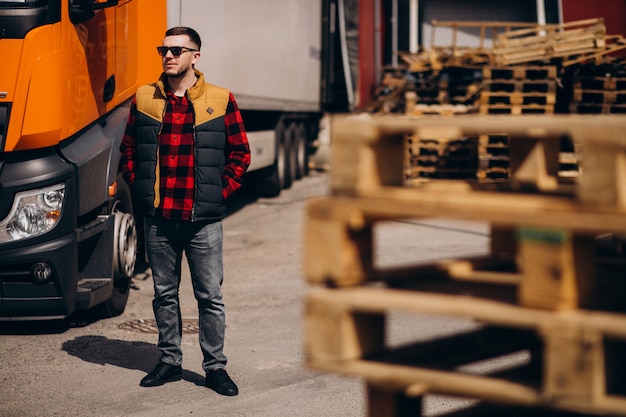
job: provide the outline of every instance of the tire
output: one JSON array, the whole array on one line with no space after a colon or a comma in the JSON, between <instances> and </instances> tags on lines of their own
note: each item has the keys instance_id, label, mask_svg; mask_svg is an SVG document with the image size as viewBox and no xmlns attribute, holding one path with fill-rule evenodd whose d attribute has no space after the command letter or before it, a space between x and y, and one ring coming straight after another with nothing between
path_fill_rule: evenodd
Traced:
<instances>
[{"instance_id":1,"label":"tire","mask_svg":"<svg viewBox=\"0 0 626 417\"><path fill-rule=\"evenodd\" d=\"M249 178L252 189L252 191L256 196L264 198L270 198L277 197L280 193L282 189L282 185L278 175L277 163L275 161L274 165L249 174Z\"/></svg>"},{"instance_id":2,"label":"tire","mask_svg":"<svg viewBox=\"0 0 626 417\"><path fill-rule=\"evenodd\" d=\"M291 187L296 180L297 164L296 131L296 124L291 122L285 132L284 138L285 148L285 182L283 188L287 189Z\"/></svg>"},{"instance_id":3,"label":"tire","mask_svg":"<svg viewBox=\"0 0 626 417\"><path fill-rule=\"evenodd\" d=\"M275 132L276 140L276 156L273 165L250 174L249 177L254 192L258 197L269 198L277 197L284 188L288 188L287 174L288 172L288 154L286 142L286 130L282 122L277 125Z\"/></svg>"},{"instance_id":4,"label":"tire","mask_svg":"<svg viewBox=\"0 0 626 417\"><path fill-rule=\"evenodd\" d=\"M111 207L111 214L115 216L113 240L113 290L110 298L94 308L98 316L108 318L121 315L124 311L129 297L131 282L137 260L138 245L137 232L133 211L131 195L129 187L122 177L118 176L117 180L118 190L117 196Z\"/></svg>"},{"instance_id":5,"label":"tire","mask_svg":"<svg viewBox=\"0 0 626 417\"><path fill-rule=\"evenodd\" d=\"M295 179L302 179L308 175L308 149L307 142L306 127L304 123L297 123L295 131L295 145L294 145L296 156L296 162Z\"/></svg>"}]
</instances>

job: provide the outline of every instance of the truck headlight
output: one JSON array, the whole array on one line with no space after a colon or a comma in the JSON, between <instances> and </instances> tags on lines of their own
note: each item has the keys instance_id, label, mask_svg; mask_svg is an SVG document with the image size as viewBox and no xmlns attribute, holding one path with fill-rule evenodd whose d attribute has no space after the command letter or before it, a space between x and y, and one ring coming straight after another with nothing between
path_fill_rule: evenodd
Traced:
<instances>
[{"instance_id":1,"label":"truck headlight","mask_svg":"<svg viewBox=\"0 0 626 417\"><path fill-rule=\"evenodd\" d=\"M65 185L61 184L50 187L17 193L8 216L0 222L0 243L12 241L34 237L45 233L53 229L59 222L65 195Z\"/></svg>"}]
</instances>

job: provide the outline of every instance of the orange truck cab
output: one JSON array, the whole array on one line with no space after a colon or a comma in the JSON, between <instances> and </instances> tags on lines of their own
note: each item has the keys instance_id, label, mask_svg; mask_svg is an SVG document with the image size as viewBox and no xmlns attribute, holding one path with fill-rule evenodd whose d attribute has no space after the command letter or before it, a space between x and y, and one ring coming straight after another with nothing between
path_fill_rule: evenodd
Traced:
<instances>
[{"instance_id":1,"label":"orange truck cab","mask_svg":"<svg viewBox=\"0 0 626 417\"><path fill-rule=\"evenodd\" d=\"M94 308L104 316L120 315L125 307L135 262L138 233L129 189L119 174L119 148L133 95L139 85L155 80L160 72L160 60L154 47L161 43L166 27L166 3L161 0L0 0L0 321L52 319L63 319L78 310Z\"/></svg>"}]
</instances>

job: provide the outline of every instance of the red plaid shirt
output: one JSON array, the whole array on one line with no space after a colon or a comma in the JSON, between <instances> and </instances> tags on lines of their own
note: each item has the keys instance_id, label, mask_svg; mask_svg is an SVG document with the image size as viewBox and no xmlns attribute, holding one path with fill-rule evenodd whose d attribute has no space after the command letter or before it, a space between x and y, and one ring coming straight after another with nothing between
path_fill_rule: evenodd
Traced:
<instances>
[{"instance_id":1,"label":"red plaid shirt","mask_svg":"<svg viewBox=\"0 0 626 417\"><path fill-rule=\"evenodd\" d=\"M194 155L193 108L186 96L178 97L168 90L166 108L159 137L160 159L160 186L161 204L157 210L164 218L176 220L190 220L193 208L195 179L194 172ZM222 179L226 185L222 192L224 199L230 197L241 185L242 177L250 162L250 154L248 142L242 118L234 97L231 92L225 116L224 115L226 140L225 153L226 161ZM122 162L123 174L131 185L134 181L134 171L136 163L135 126L136 101L133 100L125 134L122 141Z\"/></svg>"}]
</instances>

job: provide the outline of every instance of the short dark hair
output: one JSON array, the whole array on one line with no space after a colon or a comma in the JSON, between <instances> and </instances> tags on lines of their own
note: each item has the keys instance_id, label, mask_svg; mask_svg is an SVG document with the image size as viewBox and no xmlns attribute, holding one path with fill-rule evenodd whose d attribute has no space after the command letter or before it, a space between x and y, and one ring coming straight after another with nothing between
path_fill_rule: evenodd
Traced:
<instances>
[{"instance_id":1,"label":"short dark hair","mask_svg":"<svg viewBox=\"0 0 626 417\"><path fill-rule=\"evenodd\" d=\"M187 27L179 26L177 27L173 27L167 30L165 36L187 35L190 38L191 42L197 45L197 49L200 50L201 46L201 40L199 35L194 29Z\"/></svg>"}]
</instances>

